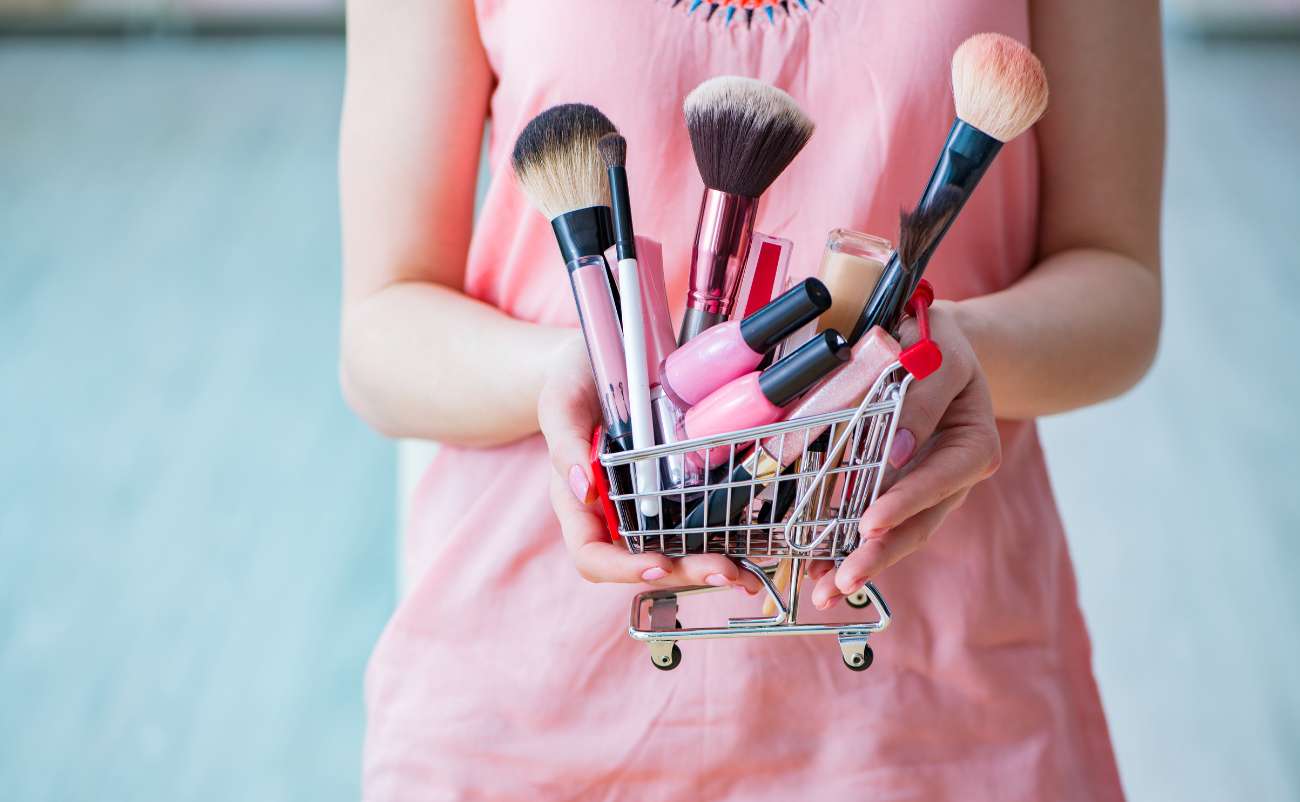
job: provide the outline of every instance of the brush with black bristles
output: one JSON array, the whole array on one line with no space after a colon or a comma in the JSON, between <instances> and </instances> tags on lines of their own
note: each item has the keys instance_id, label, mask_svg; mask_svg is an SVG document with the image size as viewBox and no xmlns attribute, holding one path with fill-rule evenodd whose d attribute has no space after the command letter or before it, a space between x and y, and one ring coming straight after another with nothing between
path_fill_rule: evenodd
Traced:
<instances>
[{"instance_id":1,"label":"brush with black bristles","mask_svg":"<svg viewBox=\"0 0 1300 802\"><path fill-rule=\"evenodd\" d=\"M628 395L627 378L617 298L603 252L614 242L609 187L598 143L601 137L617 130L599 109L583 104L564 104L546 109L527 124L517 139L512 155L512 167L523 190L535 207L550 220L568 272L596 384L607 435L619 451L633 447Z\"/></svg>"},{"instance_id":2,"label":"brush with black bristles","mask_svg":"<svg viewBox=\"0 0 1300 802\"><path fill-rule=\"evenodd\" d=\"M813 123L788 94L759 80L725 75L703 82L687 96L683 109L697 166L705 186L693 249L687 307L679 340L680 344L727 318L739 287L759 199L807 143L813 131Z\"/></svg>"},{"instance_id":3,"label":"brush with black bristles","mask_svg":"<svg viewBox=\"0 0 1300 802\"><path fill-rule=\"evenodd\" d=\"M1002 34L984 33L971 36L956 49L952 63L952 85L957 116L910 224L904 223L899 252L910 234L909 254L890 261L851 336L851 343L876 324L894 331L907 303L934 251L1004 143L1019 136L1042 117L1048 102L1048 86L1042 65L1030 50L1015 40ZM892 283L905 278L902 285Z\"/></svg>"}]
</instances>

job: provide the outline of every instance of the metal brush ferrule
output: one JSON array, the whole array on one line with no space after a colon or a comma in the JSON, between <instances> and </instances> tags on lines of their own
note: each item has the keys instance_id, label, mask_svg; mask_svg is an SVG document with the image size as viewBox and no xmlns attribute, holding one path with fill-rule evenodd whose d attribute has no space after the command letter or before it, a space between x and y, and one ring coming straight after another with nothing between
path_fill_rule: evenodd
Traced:
<instances>
[{"instance_id":1,"label":"metal brush ferrule","mask_svg":"<svg viewBox=\"0 0 1300 802\"><path fill-rule=\"evenodd\" d=\"M759 199L730 194L706 188L701 203L691 263L686 312L679 342L684 343L704 330L725 320L735 300L751 239Z\"/></svg>"}]
</instances>

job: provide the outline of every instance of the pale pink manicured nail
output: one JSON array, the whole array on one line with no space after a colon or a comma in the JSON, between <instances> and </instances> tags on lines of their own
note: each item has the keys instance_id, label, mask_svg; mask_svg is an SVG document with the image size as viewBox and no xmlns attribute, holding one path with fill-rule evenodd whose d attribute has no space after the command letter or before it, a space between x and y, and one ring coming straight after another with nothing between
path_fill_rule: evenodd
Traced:
<instances>
[{"instance_id":1,"label":"pale pink manicured nail","mask_svg":"<svg viewBox=\"0 0 1300 802\"><path fill-rule=\"evenodd\" d=\"M723 587L730 584L730 580L725 575L718 573L707 575L705 579L707 584L717 587Z\"/></svg>"},{"instance_id":2,"label":"pale pink manicured nail","mask_svg":"<svg viewBox=\"0 0 1300 802\"><path fill-rule=\"evenodd\" d=\"M577 500L584 504L589 503L590 484L585 474L579 466L575 465L571 467L568 476L568 481L571 491Z\"/></svg>"},{"instance_id":3,"label":"pale pink manicured nail","mask_svg":"<svg viewBox=\"0 0 1300 802\"><path fill-rule=\"evenodd\" d=\"M658 580L666 576L667 572L661 567L656 566L648 569L642 573L641 577L645 582L650 582Z\"/></svg>"},{"instance_id":4,"label":"pale pink manicured nail","mask_svg":"<svg viewBox=\"0 0 1300 802\"><path fill-rule=\"evenodd\" d=\"M890 464L896 468L900 468L905 465L912 455L916 443L914 435L908 429L900 429L896 432L891 448L889 458Z\"/></svg>"}]
</instances>

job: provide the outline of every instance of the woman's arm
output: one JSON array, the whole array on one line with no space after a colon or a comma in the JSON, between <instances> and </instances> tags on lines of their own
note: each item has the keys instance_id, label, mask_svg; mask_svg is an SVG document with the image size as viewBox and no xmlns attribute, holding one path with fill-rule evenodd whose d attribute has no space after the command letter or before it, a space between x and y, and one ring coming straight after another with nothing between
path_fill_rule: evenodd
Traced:
<instances>
[{"instance_id":1,"label":"woman's arm","mask_svg":"<svg viewBox=\"0 0 1300 802\"><path fill-rule=\"evenodd\" d=\"M345 397L359 415L384 434L425 438L465 445L495 445L537 431L537 400L550 356L573 336L572 330L539 326L514 319L461 293L471 228L477 167L492 80L470 0L348 2L347 80L341 129L340 168L344 271L340 374Z\"/></svg>"},{"instance_id":2,"label":"woman's arm","mask_svg":"<svg viewBox=\"0 0 1300 802\"><path fill-rule=\"evenodd\" d=\"M1136 383L1154 358L1160 324L1159 221L1163 156L1163 94L1158 6L1154 0L1101 0L1092 4L1063 0L1033 0L1031 45L1046 67L1052 98L1047 116L1037 125L1041 167L1039 261L1023 279L1003 291L953 304L935 305L935 336L945 351L944 367L908 392L889 462L901 469L901 479L867 509L860 524L864 542L832 573L823 565L811 600L824 608L920 547L975 485L996 470L1000 456L991 416L1025 418L1075 408L1116 395Z\"/></svg>"},{"instance_id":3,"label":"woman's arm","mask_svg":"<svg viewBox=\"0 0 1300 802\"><path fill-rule=\"evenodd\" d=\"M1039 241L1040 262L1020 281L1003 291L955 304L957 319L976 351L991 387L995 412L1002 418L1026 418L1068 410L1116 396L1137 382L1154 359L1161 317L1159 229L1164 147L1164 104L1158 4L1152 0L1100 0L1088 4L1063 0L1033 0L1032 7L1032 46L1045 66L1052 94L1047 114L1037 125L1041 170Z\"/></svg>"}]
</instances>

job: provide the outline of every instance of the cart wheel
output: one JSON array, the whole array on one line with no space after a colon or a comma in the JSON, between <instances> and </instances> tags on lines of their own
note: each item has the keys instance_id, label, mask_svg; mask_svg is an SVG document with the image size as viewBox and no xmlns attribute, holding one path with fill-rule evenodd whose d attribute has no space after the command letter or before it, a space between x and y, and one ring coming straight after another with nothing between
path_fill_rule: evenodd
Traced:
<instances>
[{"instance_id":1,"label":"cart wheel","mask_svg":"<svg viewBox=\"0 0 1300 802\"><path fill-rule=\"evenodd\" d=\"M676 619L675 622L675 628L679 630L680 630L684 629L683 625L680 620L681 619Z\"/></svg>"},{"instance_id":2,"label":"cart wheel","mask_svg":"<svg viewBox=\"0 0 1300 802\"><path fill-rule=\"evenodd\" d=\"M851 670L858 672L867 670L872 664L874 659L874 655L870 645L864 647L864 652L860 657L854 654L853 660L861 660L861 663L856 665L846 658L842 658L845 666Z\"/></svg>"},{"instance_id":3,"label":"cart wheel","mask_svg":"<svg viewBox=\"0 0 1300 802\"><path fill-rule=\"evenodd\" d=\"M851 607L855 609L864 609L871 605L871 601L870 596L866 593L865 588L845 598L846 603Z\"/></svg>"},{"instance_id":4,"label":"cart wheel","mask_svg":"<svg viewBox=\"0 0 1300 802\"><path fill-rule=\"evenodd\" d=\"M682 655L679 647L675 644L673 644L666 663L662 663L655 659L654 655L652 655L652 664L658 669L664 671L671 671L680 665L682 659Z\"/></svg>"}]
</instances>

